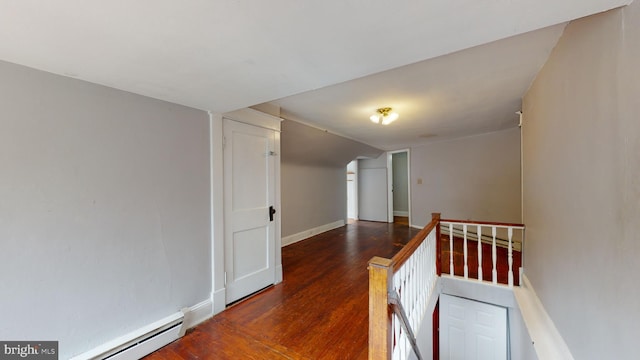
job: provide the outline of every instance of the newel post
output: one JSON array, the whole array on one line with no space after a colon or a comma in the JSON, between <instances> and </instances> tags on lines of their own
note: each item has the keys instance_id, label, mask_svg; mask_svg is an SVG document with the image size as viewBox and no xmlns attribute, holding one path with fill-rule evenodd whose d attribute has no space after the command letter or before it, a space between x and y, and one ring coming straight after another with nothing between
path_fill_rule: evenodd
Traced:
<instances>
[{"instance_id":1,"label":"newel post","mask_svg":"<svg viewBox=\"0 0 640 360\"><path fill-rule=\"evenodd\" d=\"M441 232L440 225L441 213L432 213L432 221L437 221L436 226L436 242L435 246L436 250L436 272L438 276L441 276L441 267L442 269L441 262Z\"/></svg>"},{"instance_id":2,"label":"newel post","mask_svg":"<svg viewBox=\"0 0 640 360\"><path fill-rule=\"evenodd\" d=\"M392 261L389 259L378 257L373 257L369 262L369 333L368 356L369 360L383 360L391 359L392 349L392 314L391 309L388 305L388 294L392 287L392 278L393 274Z\"/></svg>"}]
</instances>

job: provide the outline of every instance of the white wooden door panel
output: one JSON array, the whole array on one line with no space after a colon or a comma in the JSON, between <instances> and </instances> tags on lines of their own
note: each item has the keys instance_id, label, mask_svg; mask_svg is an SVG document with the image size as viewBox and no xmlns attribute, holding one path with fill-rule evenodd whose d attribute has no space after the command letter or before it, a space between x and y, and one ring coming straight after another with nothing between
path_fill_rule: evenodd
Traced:
<instances>
[{"instance_id":1,"label":"white wooden door panel","mask_svg":"<svg viewBox=\"0 0 640 360\"><path fill-rule=\"evenodd\" d=\"M445 360L507 360L507 315L506 308L443 294L440 297L440 359Z\"/></svg>"},{"instance_id":2,"label":"white wooden door panel","mask_svg":"<svg viewBox=\"0 0 640 360\"><path fill-rule=\"evenodd\" d=\"M269 216L270 207L274 205L275 182L274 157L275 131L224 119L223 127L225 143L224 147L225 229L225 261L226 283L226 302L230 303L265 287L275 282L275 224Z\"/></svg>"},{"instance_id":3,"label":"white wooden door panel","mask_svg":"<svg viewBox=\"0 0 640 360\"><path fill-rule=\"evenodd\" d=\"M268 256L269 252L269 246L268 239L269 235L265 227L258 228L242 231L238 231L233 234L233 248L235 260L233 272L235 281L241 280L247 277L268 269L270 264ZM238 261L239 258L243 261Z\"/></svg>"},{"instance_id":4,"label":"white wooden door panel","mask_svg":"<svg viewBox=\"0 0 640 360\"><path fill-rule=\"evenodd\" d=\"M359 180L358 189L358 199L359 203L358 216L360 220L377 221L388 222L388 205L387 170L383 168L364 168L359 170L358 176Z\"/></svg>"}]
</instances>

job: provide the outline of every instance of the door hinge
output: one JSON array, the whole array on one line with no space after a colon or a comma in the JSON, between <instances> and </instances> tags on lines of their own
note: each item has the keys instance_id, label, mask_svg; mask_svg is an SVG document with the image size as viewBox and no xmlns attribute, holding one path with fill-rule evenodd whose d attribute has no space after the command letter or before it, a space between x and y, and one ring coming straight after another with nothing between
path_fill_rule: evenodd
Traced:
<instances>
[{"instance_id":1,"label":"door hinge","mask_svg":"<svg viewBox=\"0 0 640 360\"><path fill-rule=\"evenodd\" d=\"M227 283L227 272L224 272L224 284L226 287Z\"/></svg>"},{"instance_id":2,"label":"door hinge","mask_svg":"<svg viewBox=\"0 0 640 360\"><path fill-rule=\"evenodd\" d=\"M222 140L223 150L226 146L226 136L223 136Z\"/></svg>"}]
</instances>

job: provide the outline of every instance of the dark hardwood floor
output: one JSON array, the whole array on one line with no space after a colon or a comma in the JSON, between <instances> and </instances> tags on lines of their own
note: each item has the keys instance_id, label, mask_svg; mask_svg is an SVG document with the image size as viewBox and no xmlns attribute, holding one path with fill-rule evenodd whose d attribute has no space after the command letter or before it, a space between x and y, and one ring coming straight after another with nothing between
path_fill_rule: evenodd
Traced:
<instances>
[{"instance_id":1,"label":"dark hardwood floor","mask_svg":"<svg viewBox=\"0 0 640 360\"><path fill-rule=\"evenodd\" d=\"M367 359L368 319L368 278L367 263L372 256L391 257L419 231L406 225L359 221L285 247L282 251L284 274L283 282L270 288L231 307L190 331L181 339L149 355L147 360L170 359Z\"/></svg>"}]
</instances>

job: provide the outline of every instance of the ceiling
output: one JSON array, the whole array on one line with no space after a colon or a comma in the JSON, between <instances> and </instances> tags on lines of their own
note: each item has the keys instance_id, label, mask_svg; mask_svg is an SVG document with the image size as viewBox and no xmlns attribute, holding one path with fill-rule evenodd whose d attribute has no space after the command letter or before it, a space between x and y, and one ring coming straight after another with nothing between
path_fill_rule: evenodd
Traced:
<instances>
[{"instance_id":1,"label":"ceiling","mask_svg":"<svg viewBox=\"0 0 640 360\"><path fill-rule=\"evenodd\" d=\"M275 100L285 114L381 148L391 148L427 140L495 130L514 124L513 111L562 31L562 26L547 27L628 4L631 0L410 0L402 2L387 0L300 1L288 0L257 1L237 0L112 0L108 1L82 0L48 1L32 0L8 0L0 2L0 59L19 64L213 112L224 112ZM385 129L373 128L367 119L373 109L381 106L395 106L401 114L400 119Z\"/></svg>"},{"instance_id":2,"label":"ceiling","mask_svg":"<svg viewBox=\"0 0 640 360\"><path fill-rule=\"evenodd\" d=\"M564 23L454 53L316 90L284 98L273 102L281 107L282 117L305 122L386 150L395 150L434 141L496 131L517 126L520 120L516 112L521 110L521 99L564 30ZM376 108L389 106L401 116L398 120L386 127L369 121L369 116L375 113Z\"/></svg>"}]
</instances>

